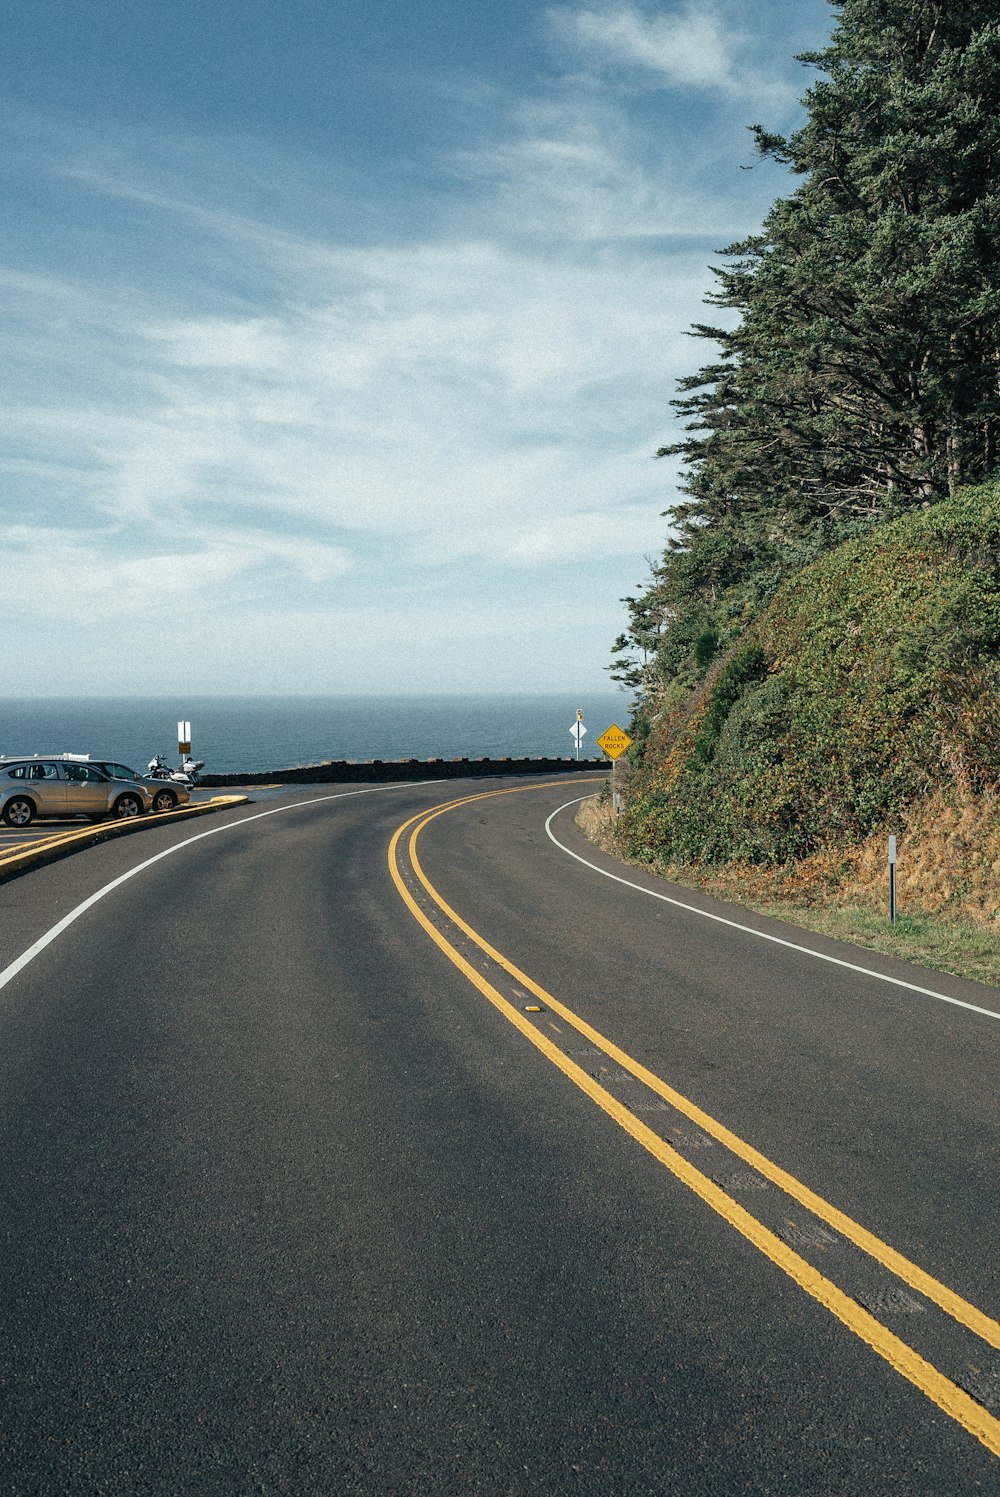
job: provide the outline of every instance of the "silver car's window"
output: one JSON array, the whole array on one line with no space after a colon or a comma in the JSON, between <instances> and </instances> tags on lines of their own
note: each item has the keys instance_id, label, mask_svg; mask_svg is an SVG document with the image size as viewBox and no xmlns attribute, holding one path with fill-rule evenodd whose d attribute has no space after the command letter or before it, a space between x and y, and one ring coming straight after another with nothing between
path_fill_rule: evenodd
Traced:
<instances>
[{"instance_id":1,"label":"silver car's window","mask_svg":"<svg viewBox=\"0 0 1000 1497\"><path fill-rule=\"evenodd\" d=\"M9 777L20 779L24 778L25 770L25 766L16 766L8 771Z\"/></svg>"},{"instance_id":2,"label":"silver car's window","mask_svg":"<svg viewBox=\"0 0 1000 1497\"><path fill-rule=\"evenodd\" d=\"M107 763L103 767L108 774L114 778L129 780L138 780L140 777L136 772L123 765L115 763Z\"/></svg>"},{"instance_id":3,"label":"silver car's window","mask_svg":"<svg viewBox=\"0 0 1000 1497\"><path fill-rule=\"evenodd\" d=\"M105 783L105 777L95 769L87 765L70 763L63 766L63 771L67 779L74 781L87 781L101 783Z\"/></svg>"},{"instance_id":4,"label":"silver car's window","mask_svg":"<svg viewBox=\"0 0 1000 1497\"><path fill-rule=\"evenodd\" d=\"M58 780L58 769L54 763L38 762L24 766L24 777L33 780Z\"/></svg>"}]
</instances>

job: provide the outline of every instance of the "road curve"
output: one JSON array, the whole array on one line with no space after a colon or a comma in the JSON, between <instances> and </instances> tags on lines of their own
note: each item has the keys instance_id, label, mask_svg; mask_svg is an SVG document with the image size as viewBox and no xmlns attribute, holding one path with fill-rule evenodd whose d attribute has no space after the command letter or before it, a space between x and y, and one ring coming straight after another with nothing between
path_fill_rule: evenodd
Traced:
<instances>
[{"instance_id":1,"label":"road curve","mask_svg":"<svg viewBox=\"0 0 1000 1497\"><path fill-rule=\"evenodd\" d=\"M319 788L93 848L0 888L4 1221L1 1488L27 1493L932 1494L996 1491L1000 1474L1000 1278L995 1251L999 994L792 930L682 890L671 905L649 895L665 886L623 870L583 842L564 803L587 786L550 782Z\"/></svg>"}]
</instances>

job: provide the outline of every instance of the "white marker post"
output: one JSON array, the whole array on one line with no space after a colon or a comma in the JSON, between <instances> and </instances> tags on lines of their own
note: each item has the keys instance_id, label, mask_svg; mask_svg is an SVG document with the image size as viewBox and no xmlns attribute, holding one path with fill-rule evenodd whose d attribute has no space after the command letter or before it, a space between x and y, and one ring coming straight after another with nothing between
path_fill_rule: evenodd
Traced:
<instances>
[{"instance_id":1,"label":"white marker post","mask_svg":"<svg viewBox=\"0 0 1000 1497\"><path fill-rule=\"evenodd\" d=\"M582 738L586 735L587 729L583 723L583 714L582 709L578 709L577 714L577 720L571 726L569 730L576 743L576 758L579 762Z\"/></svg>"},{"instance_id":2,"label":"white marker post","mask_svg":"<svg viewBox=\"0 0 1000 1497\"><path fill-rule=\"evenodd\" d=\"M897 848L895 835L890 835L888 841L889 883L889 918L891 923L896 923L896 870Z\"/></svg>"},{"instance_id":3,"label":"white marker post","mask_svg":"<svg viewBox=\"0 0 1000 1497\"><path fill-rule=\"evenodd\" d=\"M190 722L186 721L179 721L177 726L178 746L178 752L182 759L191 753L191 729Z\"/></svg>"}]
</instances>

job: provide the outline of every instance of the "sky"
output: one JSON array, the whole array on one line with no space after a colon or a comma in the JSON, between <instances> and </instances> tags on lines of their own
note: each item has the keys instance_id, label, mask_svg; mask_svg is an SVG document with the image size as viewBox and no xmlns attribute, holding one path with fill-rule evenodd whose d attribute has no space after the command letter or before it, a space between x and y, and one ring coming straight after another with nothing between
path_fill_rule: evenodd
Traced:
<instances>
[{"instance_id":1,"label":"sky","mask_svg":"<svg viewBox=\"0 0 1000 1497\"><path fill-rule=\"evenodd\" d=\"M784 168L756 161L748 125L795 129L813 73L794 56L825 44L835 13L821 0L181 0L3 0L0 292L3 564L0 599L11 695L510 692L606 690L611 644L627 623L621 599L641 586L666 542L678 468L653 454L681 430L670 406L677 381L713 355L685 331L702 319L720 249L756 230L772 201L795 187Z\"/></svg>"}]
</instances>

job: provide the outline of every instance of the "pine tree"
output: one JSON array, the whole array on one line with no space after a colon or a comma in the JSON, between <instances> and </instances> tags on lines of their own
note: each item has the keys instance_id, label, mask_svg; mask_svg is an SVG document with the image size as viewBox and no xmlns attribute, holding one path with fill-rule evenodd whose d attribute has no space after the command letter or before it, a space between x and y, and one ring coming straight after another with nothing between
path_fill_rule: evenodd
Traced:
<instances>
[{"instance_id":1,"label":"pine tree","mask_svg":"<svg viewBox=\"0 0 1000 1497\"><path fill-rule=\"evenodd\" d=\"M759 235L725 249L714 304L739 314L733 330L700 325L693 332L719 343L719 358L681 383L676 409L688 419L688 436L661 451L683 457L685 499L673 510L675 536L646 596L628 602L647 645L656 636L661 678L700 668L695 644L711 628L729 638L789 572L839 540L989 475L997 466L1000 435L1000 31L995 4L925 0L843 0L829 48L804 59L821 74L805 97L806 123L788 139L753 126L757 149L803 179L793 193L775 203ZM631 629L615 647L623 659L638 638Z\"/></svg>"}]
</instances>

